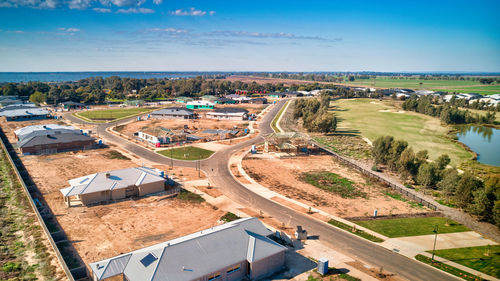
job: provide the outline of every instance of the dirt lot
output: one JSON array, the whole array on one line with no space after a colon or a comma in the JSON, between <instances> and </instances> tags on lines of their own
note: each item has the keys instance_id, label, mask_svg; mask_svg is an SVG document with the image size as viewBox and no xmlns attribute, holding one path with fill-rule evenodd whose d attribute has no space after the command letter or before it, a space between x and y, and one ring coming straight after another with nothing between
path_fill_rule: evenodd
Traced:
<instances>
[{"instance_id":1,"label":"dirt lot","mask_svg":"<svg viewBox=\"0 0 500 281\"><path fill-rule=\"evenodd\" d=\"M184 125L187 125L190 130L196 131L195 134L202 131L206 129L232 129L236 126L241 129L242 128L246 128L248 124L248 121L232 121L220 120L222 121L207 119L185 120L178 119L166 120L149 119L151 120L138 121L127 124L122 128L119 127L115 128L116 131L129 137L134 138L133 134L138 131L145 128L162 127L167 128L173 130L179 130L184 128Z\"/></svg>"},{"instance_id":2,"label":"dirt lot","mask_svg":"<svg viewBox=\"0 0 500 281\"><path fill-rule=\"evenodd\" d=\"M41 156L23 156L22 159L34 181L42 193L46 202L54 214L58 222L65 232L85 264L164 241L204 229L216 225L223 212L215 209L207 203L189 203L176 198L168 198L164 196L153 196L128 200L109 204L90 207L77 207L67 208L64 203L59 189L67 187L69 179L97 172L137 166L134 162L127 160L108 159L104 156L109 149L101 149L72 153L64 153ZM184 169L176 168L172 171L164 167L167 174L173 174L188 179L197 177L197 172L192 169Z\"/></svg>"},{"instance_id":3,"label":"dirt lot","mask_svg":"<svg viewBox=\"0 0 500 281\"><path fill-rule=\"evenodd\" d=\"M372 215L374 210L377 209L379 215L423 212L425 210L417 207L413 207L408 203L394 199L384 194L388 190L376 183L369 182L359 173L341 165L333 160L331 156L324 155L310 156L284 159L270 158L255 159L246 157L243 161L243 167L246 172L261 184L279 193L309 205L314 206L328 213L341 217L364 216ZM322 190L298 179L302 172L326 170L337 174L354 182L356 187L368 194L367 198L343 198L336 194Z\"/></svg>"}]
</instances>

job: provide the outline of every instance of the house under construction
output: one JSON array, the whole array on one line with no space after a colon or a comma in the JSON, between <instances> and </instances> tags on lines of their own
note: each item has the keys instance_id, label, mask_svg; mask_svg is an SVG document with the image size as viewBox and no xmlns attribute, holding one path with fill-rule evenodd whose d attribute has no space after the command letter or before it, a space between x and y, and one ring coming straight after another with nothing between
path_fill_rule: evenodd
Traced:
<instances>
[{"instance_id":1,"label":"house under construction","mask_svg":"<svg viewBox=\"0 0 500 281\"><path fill-rule=\"evenodd\" d=\"M264 137L265 141L264 146L264 153L273 152L278 152L292 154L309 153L310 150L315 148L309 145L308 137L300 133L294 132L286 132L284 133L272 133Z\"/></svg>"}]
</instances>

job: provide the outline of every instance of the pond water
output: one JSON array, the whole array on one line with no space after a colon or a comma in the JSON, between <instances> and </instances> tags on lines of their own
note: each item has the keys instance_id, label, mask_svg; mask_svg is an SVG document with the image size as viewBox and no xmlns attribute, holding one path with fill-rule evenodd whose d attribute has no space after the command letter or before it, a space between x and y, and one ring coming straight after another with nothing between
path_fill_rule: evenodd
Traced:
<instances>
[{"instance_id":1,"label":"pond water","mask_svg":"<svg viewBox=\"0 0 500 281\"><path fill-rule=\"evenodd\" d=\"M493 128L481 126L461 126L457 128L459 131L457 134L459 141L467 145L470 149L478 154L478 162L494 166L500 166L500 130Z\"/></svg>"}]
</instances>

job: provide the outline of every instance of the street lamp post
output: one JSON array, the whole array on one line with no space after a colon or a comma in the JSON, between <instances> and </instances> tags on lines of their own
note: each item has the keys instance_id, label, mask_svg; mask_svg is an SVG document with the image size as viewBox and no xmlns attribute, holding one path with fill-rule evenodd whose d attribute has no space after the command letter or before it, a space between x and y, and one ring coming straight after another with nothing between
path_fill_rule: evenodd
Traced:
<instances>
[{"instance_id":1,"label":"street lamp post","mask_svg":"<svg viewBox=\"0 0 500 281\"><path fill-rule=\"evenodd\" d=\"M433 248L432 256L431 261L434 261L435 251L437 238L438 230L438 225L436 225L434 230L433 231L435 234L435 238Z\"/></svg>"}]
</instances>

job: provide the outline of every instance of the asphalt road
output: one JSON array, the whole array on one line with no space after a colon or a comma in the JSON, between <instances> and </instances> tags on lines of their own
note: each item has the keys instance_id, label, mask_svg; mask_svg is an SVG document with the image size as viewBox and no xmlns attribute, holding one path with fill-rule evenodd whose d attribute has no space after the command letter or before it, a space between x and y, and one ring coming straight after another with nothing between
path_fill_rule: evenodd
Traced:
<instances>
[{"instance_id":1,"label":"asphalt road","mask_svg":"<svg viewBox=\"0 0 500 281\"><path fill-rule=\"evenodd\" d=\"M401 255L388 250L371 242L345 232L334 227L262 197L246 188L233 178L228 167L228 162L232 154L239 150L263 141L260 136L244 142L233 145L217 152L210 158L201 162L201 167L207 174L212 182L230 198L241 205L251 207L266 213L290 226L302 225L307 231L309 235L317 235L321 241L331 244L333 248L351 257L359 259L377 267L381 267L385 270L409 280L424 281L460 280L443 272ZM117 122L99 125L98 134L139 156L152 161L168 165L172 161L149 150L129 142L104 130L128 120L122 120ZM259 125L261 135L273 132L270 126L272 120L286 101L282 100L267 113ZM174 160L175 166L195 167L195 161L182 161ZM82 121L69 115L67 118L82 124Z\"/></svg>"}]
</instances>

